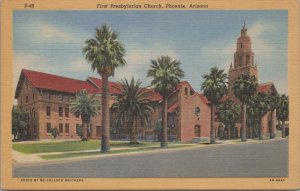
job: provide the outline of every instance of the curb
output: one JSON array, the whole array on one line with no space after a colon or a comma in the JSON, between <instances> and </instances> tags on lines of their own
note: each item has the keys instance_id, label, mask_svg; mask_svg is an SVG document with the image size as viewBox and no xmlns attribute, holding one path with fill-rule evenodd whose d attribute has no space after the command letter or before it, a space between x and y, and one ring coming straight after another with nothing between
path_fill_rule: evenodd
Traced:
<instances>
[{"instance_id":1,"label":"curb","mask_svg":"<svg viewBox=\"0 0 300 191\"><path fill-rule=\"evenodd\" d=\"M82 161L91 159L102 158L113 157L126 156L143 154L164 153L177 152L175 151L187 150L204 149L214 147L218 147L236 145L260 144L267 143L267 142L280 141L288 140L289 139L281 138L275 138L277 139L257 140L252 140L244 142L240 142L228 141L226 144L224 140L216 144L210 144L206 145L202 144L197 144L190 146L186 147L174 148L163 149L144 151L139 151L124 153L108 154L110 153L96 155L76 157L57 159L48 160L44 159L40 159L43 161L25 162L20 162L18 161L15 165L18 167L25 166L23 165L30 166L36 166L45 164L49 164L66 163L77 161Z\"/></svg>"}]
</instances>

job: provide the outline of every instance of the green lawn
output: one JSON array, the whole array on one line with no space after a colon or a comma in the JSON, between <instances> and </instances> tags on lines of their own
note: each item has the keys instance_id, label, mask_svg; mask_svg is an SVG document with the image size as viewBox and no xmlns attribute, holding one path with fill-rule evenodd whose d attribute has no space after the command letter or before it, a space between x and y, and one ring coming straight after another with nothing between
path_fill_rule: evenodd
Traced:
<instances>
[{"instance_id":1,"label":"green lawn","mask_svg":"<svg viewBox=\"0 0 300 191\"><path fill-rule=\"evenodd\" d=\"M41 155L40 157L47 160L56 159L68 158L75 157L90 156L103 154L107 155L112 154L126 153L133 152L147 151L156 150L162 149L158 146L147 146L149 147L136 148L132 149L114 150L110 151L106 153L101 153L100 151L96 152L88 152L74 153L56 154ZM165 149L174 148L188 147L193 146L193 144L170 144L168 148Z\"/></svg>"},{"instance_id":2,"label":"green lawn","mask_svg":"<svg viewBox=\"0 0 300 191\"><path fill-rule=\"evenodd\" d=\"M98 140L90 140L88 141L76 141L54 142L47 142L27 143L23 143L13 144L13 149L20 152L30 154L56 152L78 151L100 149L100 141ZM159 142L141 142L140 144L136 145L131 145L127 142L121 141L111 141L110 143L112 148L117 147L136 147L155 146L159 146Z\"/></svg>"}]
</instances>

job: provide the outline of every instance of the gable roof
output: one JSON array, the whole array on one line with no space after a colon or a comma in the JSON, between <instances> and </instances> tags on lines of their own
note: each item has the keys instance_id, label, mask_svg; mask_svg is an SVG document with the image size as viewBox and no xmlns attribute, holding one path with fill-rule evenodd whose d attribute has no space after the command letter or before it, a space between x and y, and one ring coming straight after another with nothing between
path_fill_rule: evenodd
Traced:
<instances>
[{"instance_id":1,"label":"gable roof","mask_svg":"<svg viewBox=\"0 0 300 191\"><path fill-rule=\"evenodd\" d=\"M201 100L207 105L209 104L209 101L205 95L204 97L204 94L197 93Z\"/></svg>"},{"instance_id":2,"label":"gable roof","mask_svg":"<svg viewBox=\"0 0 300 191\"><path fill-rule=\"evenodd\" d=\"M41 72L34 71L32 70L22 69L16 89L15 98L17 98L18 97L24 80L26 79L31 82L32 85L37 88L50 90L69 93L75 93L78 91L82 89L86 89L88 92L93 93L97 93L98 90L89 83L85 81L69 78L55 75Z\"/></svg>"},{"instance_id":3,"label":"gable roof","mask_svg":"<svg viewBox=\"0 0 300 191\"><path fill-rule=\"evenodd\" d=\"M258 89L257 87L257 92L260 93L276 93L277 95L277 91L273 83L271 82L266 82L268 83L263 83L259 84Z\"/></svg>"},{"instance_id":4,"label":"gable roof","mask_svg":"<svg viewBox=\"0 0 300 191\"><path fill-rule=\"evenodd\" d=\"M162 101L163 98L161 98L163 97L152 88L146 88L149 92L150 96L151 96L153 101L158 101L158 102Z\"/></svg>"},{"instance_id":5,"label":"gable roof","mask_svg":"<svg viewBox=\"0 0 300 191\"><path fill-rule=\"evenodd\" d=\"M89 77L87 78L87 82L88 82L97 87L98 91L98 93L102 94L102 79L97 78L93 77ZM119 92L118 90L119 84L115 82L108 82L108 87L109 85L108 89L109 93L114 94L118 94Z\"/></svg>"}]
</instances>

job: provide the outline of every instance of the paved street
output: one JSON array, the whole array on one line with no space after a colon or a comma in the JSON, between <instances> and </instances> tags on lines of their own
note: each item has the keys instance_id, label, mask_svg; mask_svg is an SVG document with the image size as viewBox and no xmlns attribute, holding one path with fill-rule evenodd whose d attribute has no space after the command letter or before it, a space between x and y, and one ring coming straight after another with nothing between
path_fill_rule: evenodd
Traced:
<instances>
[{"instance_id":1,"label":"paved street","mask_svg":"<svg viewBox=\"0 0 300 191\"><path fill-rule=\"evenodd\" d=\"M259 143L244 143L229 145L222 145L214 147L207 147L177 150L175 151L167 151L160 153L142 153L133 155L119 156L112 156L100 158L86 159L82 161L76 161L60 162L49 164L38 163L35 165L19 165L15 164L13 171L15 177L83 177L87 178L114 177L141 177L150 178L154 177L175 178L184 177L188 178L195 177L283 177L288 175L288 147L287 140L275 140L271 141L262 141Z\"/></svg>"}]
</instances>

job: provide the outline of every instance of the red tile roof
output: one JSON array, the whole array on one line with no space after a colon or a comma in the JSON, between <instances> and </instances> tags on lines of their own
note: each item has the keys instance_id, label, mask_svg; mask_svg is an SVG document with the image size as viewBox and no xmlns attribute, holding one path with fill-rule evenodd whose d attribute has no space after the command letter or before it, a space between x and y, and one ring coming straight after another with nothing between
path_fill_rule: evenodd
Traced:
<instances>
[{"instance_id":1,"label":"red tile roof","mask_svg":"<svg viewBox=\"0 0 300 191\"><path fill-rule=\"evenodd\" d=\"M206 96L202 95L204 94L197 93L202 101L206 104L208 105L209 103L209 101Z\"/></svg>"},{"instance_id":2,"label":"red tile roof","mask_svg":"<svg viewBox=\"0 0 300 191\"><path fill-rule=\"evenodd\" d=\"M258 89L257 87L257 92L260 93L265 93L273 91L277 92L273 83L271 82L267 83L259 84Z\"/></svg>"},{"instance_id":3,"label":"red tile roof","mask_svg":"<svg viewBox=\"0 0 300 191\"><path fill-rule=\"evenodd\" d=\"M75 79L59 76L30 70L22 69L15 96L17 98L23 81L25 77L26 78L31 82L34 87L44 89L69 93L75 93L81 89L85 89L91 93L97 93L97 88L93 87L91 84L86 81L83 81Z\"/></svg>"},{"instance_id":4,"label":"red tile roof","mask_svg":"<svg viewBox=\"0 0 300 191\"><path fill-rule=\"evenodd\" d=\"M156 91L152 88L147 88L148 92L149 90L150 95L153 99L153 101L159 101L157 102L162 101L162 97L159 93L155 92Z\"/></svg>"},{"instance_id":5,"label":"red tile roof","mask_svg":"<svg viewBox=\"0 0 300 191\"><path fill-rule=\"evenodd\" d=\"M168 108L167 112L170 113L174 112L177 108L178 107L178 103L176 102Z\"/></svg>"},{"instance_id":6,"label":"red tile roof","mask_svg":"<svg viewBox=\"0 0 300 191\"><path fill-rule=\"evenodd\" d=\"M99 88L98 92L101 93L102 93L102 80L98 78L92 77L88 77L87 81L89 81L93 83L95 85L96 85L97 88ZM117 94L120 93L118 89L119 85L118 83L114 82L108 82L109 88L109 93L113 94Z\"/></svg>"}]
</instances>

